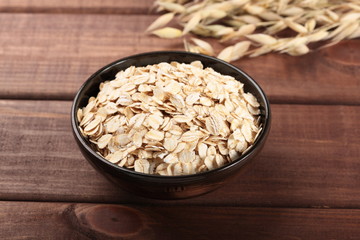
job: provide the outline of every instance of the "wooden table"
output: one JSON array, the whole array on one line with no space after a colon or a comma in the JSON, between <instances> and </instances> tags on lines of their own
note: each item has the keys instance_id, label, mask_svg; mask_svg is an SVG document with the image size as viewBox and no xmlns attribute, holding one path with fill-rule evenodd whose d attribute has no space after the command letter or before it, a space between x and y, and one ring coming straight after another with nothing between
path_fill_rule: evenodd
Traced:
<instances>
[{"instance_id":1,"label":"wooden table","mask_svg":"<svg viewBox=\"0 0 360 240\"><path fill-rule=\"evenodd\" d=\"M360 239L360 47L360 40L345 41L333 47L316 51L301 57L271 54L253 59L243 59L233 63L255 78L264 89L271 101L273 113L272 129L264 150L245 171L219 190L203 196L186 200L172 201L150 200L131 195L112 185L94 170L81 155L73 138L70 127L70 106L75 93L88 76L104 65L117 59L137 53L159 50L182 50L182 40L164 40L143 34L144 30L157 17L148 12L153 1L143 0L95 0L91 1L71 0L1 0L0 5L0 110L0 239L253 239Z\"/></svg>"}]
</instances>

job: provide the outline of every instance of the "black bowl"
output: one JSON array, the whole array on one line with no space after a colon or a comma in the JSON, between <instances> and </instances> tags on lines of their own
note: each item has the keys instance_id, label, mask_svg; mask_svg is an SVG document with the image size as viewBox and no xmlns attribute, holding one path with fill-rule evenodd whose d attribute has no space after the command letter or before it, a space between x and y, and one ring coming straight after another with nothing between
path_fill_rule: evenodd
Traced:
<instances>
[{"instance_id":1,"label":"black bowl","mask_svg":"<svg viewBox=\"0 0 360 240\"><path fill-rule=\"evenodd\" d=\"M252 78L242 71L234 66L221 60L211 57L199 54L176 51L166 51L162 52L152 52L140 54L124 58L114 62L102 68L92 75L81 87L75 97L71 111L71 121L73 134L80 149L85 158L91 163L94 168L123 189L145 197L161 199L176 199L192 197L206 193L219 187L236 174L240 172L239 170L259 153L264 144L270 129L270 123L271 119L269 102L266 96L260 87ZM245 92L250 92L257 98L260 104L261 116L261 121L263 129L251 149L244 154L238 159L226 165L216 169L197 174L178 176L162 176L139 173L132 170L120 167L103 158L93 150L88 140L81 135L78 126L79 124L76 115L77 110L85 106L91 96L96 96L99 91L99 84L104 81L114 79L116 73L130 66L143 66L155 64L162 62L168 62L175 61L183 63L190 63L197 60L201 61L204 67L210 67L222 74L232 76L243 83Z\"/></svg>"}]
</instances>

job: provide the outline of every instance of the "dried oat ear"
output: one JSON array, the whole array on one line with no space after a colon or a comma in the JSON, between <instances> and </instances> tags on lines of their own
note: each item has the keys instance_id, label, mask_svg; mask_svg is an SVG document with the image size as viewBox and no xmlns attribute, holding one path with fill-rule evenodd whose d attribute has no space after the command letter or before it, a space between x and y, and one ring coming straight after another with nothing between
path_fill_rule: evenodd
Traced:
<instances>
[{"instance_id":1,"label":"dried oat ear","mask_svg":"<svg viewBox=\"0 0 360 240\"><path fill-rule=\"evenodd\" d=\"M98 95L89 99L88 105L77 111L77 117L81 133L91 142L96 152L112 163L141 173L163 175L180 175L193 174L217 168L235 160L248 150L261 131L258 119L260 113L258 100L250 93L244 93L243 85L232 77L222 75L210 68L205 69L200 61L196 61L189 64L182 64L177 62L167 63L161 63L144 67L130 67L116 74L116 79L102 83ZM207 45L195 40L200 45L206 50ZM242 50L239 44L239 53L245 49Z\"/></svg>"},{"instance_id":2,"label":"dried oat ear","mask_svg":"<svg viewBox=\"0 0 360 240\"><path fill-rule=\"evenodd\" d=\"M245 56L256 57L271 52L285 53L295 56L306 54L310 51L308 45L313 42L324 42L323 47L328 47L344 39L351 39L360 37L360 1L353 0L337 1L311 0L312 1L264 0L250 1L244 0L206 1L156 0L155 5L158 11L168 11L152 23L147 30L162 38L179 38L191 33L201 37L212 38L222 43L229 43L216 54L210 43L198 38L184 39L184 47L186 51L204 54L217 57L228 62L237 60ZM182 30L166 26L173 20L181 26ZM289 37L278 37L280 32L285 31L293 34Z\"/></svg>"}]
</instances>

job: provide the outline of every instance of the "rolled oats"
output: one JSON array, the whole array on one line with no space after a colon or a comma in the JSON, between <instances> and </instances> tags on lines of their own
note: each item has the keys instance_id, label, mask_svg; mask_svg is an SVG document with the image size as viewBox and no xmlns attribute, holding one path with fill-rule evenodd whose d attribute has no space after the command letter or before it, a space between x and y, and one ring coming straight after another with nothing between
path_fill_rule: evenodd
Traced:
<instances>
[{"instance_id":1,"label":"rolled oats","mask_svg":"<svg viewBox=\"0 0 360 240\"><path fill-rule=\"evenodd\" d=\"M101 83L99 95L90 98L86 107L77 110L77 118L81 133L90 141L97 153L112 163L146 174L169 175L181 175L192 174L214 169L224 165L239 158L244 152L249 150L262 129L259 123L260 105L254 95L244 92L243 85L232 77L222 75L209 68L204 68L201 62L196 61L189 64L182 64L177 62L163 63L141 67L132 66L123 71L118 72L114 80Z\"/></svg>"}]
</instances>

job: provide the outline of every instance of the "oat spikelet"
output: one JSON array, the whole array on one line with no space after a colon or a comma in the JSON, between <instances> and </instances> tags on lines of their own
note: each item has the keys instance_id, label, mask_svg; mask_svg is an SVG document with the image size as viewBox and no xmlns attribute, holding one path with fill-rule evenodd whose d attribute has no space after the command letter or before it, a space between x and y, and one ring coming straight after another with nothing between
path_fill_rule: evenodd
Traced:
<instances>
[{"instance_id":1,"label":"oat spikelet","mask_svg":"<svg viewBox=\"0 0 360 240\"><path fill-rule=\"evenodd\" d=\"M199 14L195 14L189 21L185 26L183 31L183 35L187 34L189 32L193 29L200 23L201 19L201 15Z\"/></svg>"},{"instance_id":2,"label":"oat spikelet","mask_svg":"<svg viewBox=\"0 0 360 240\"><path fill-rule=\"evenodd\" d=\"M149 32L155 29L157 29L163 27L167 24L174 18L175 14L173 13L167 13L165 14L164 14L158 18L148 27L146 31Z\"/></svg>"},{"instance_id":3,"label":"oat spikelet","mask_svg":"<svg viewBox=\"0 0 360 240\"><path fill-rule=\"evenodd\" d=\"M218 54L217 58L218 58L227 62L230 62L231 61L234 49L234 46L230 46L224 49Z\"/></svg>"},{"instance_id":4,"label":"oat spikelet","mask_svg":"<svg viewBox=\"0 0 360 240\"><path fill-rule=\"evenodd\" d=\"M245 55L249 48L251 44L251 42L249 41L243 41L234 45L232 57L231 55L231 61L235 61L239 59Z\"/></svg>"},{"instance_id":5,"label":"oat spikelet","mask_svg":"<svg viewBox=\"0 0 360 240\"><path fill-rule=\"evenodd\" d=\"M284 19L286 25L293 30L299 33L307 33L308 31L306 27L302 26L302 25L295 22L290 19Z\"/></svg>"},{"instance_id":6,"label":"oat spikelet","mask_svg":"<svg viewBox=\"0 0 360 240\"><path fill-rule=\"evenodd\" d=\"M159 30L152 31L152 35L153 34L159 37L164 38L170 38L168 39L176 38L180 37L182 35L182 31L178 29L170 27L164 27L166 28L157 29Z\"/></svg>"},{"instance_id":7,"label":"oat spikelet","mask_svg":"<svg viewBox=\"0 0 360 240\"><path fill-rule=\"evenodd\" d=\"M158 10L162 10L164 9L168 11L178 13L182 13L186 10L184 6L179 3L180 4L174 3L173 3L165 1L157 1L156 4L159 5L160 9Z\"/></svg>"},{"instance_id":8,"label":"oat spikelet","mask_svg":"<svg viewBox=\"0 0 360 240\"><path fill-rule=\"evenodd\" d=\"M271 35L261 34L254 34L250 35L245 36L249 39L262 45L269 45L274 44L278 41L275 38L270 36Z\"/></svg>"},{"instance_id":9,"label":"oat spikelet","mask_svg":"<svg viewBox=\"0 0 360 240\"><path fill-rule=\"evenodd\" d=\"M190 39L202 50L201 53L212 56L214 55L214 50L212 46L208 43L200 39L194 38Z\"/></svg>"}]
</instances>

